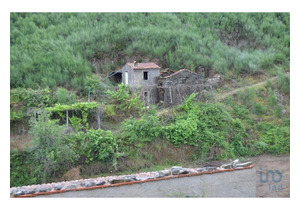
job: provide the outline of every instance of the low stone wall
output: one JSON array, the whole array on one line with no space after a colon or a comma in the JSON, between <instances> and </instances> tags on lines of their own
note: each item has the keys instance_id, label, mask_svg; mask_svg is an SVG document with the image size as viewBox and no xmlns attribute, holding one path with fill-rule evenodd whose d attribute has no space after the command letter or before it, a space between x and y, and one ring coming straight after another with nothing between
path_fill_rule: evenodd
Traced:
<instances>
[{"instance_id":1,"label":"low stone wall","mask_svg":"<svg viewBox=\"0 0 300 210\"><path fill-rule=\"evenodd\" d=\"M229 164L226 164L219 167L193 168L184 168L175 166L170 169L155 172L151 172L121 176L117 176L101 177L93 179L70 181L72 182L53 183L34 186L18 187L11 188L11 197L90 197L255 197L256 191L256 175L255 166L251 162L245 163L240 163L236 160Z\"/></svg>"}]
</instances>

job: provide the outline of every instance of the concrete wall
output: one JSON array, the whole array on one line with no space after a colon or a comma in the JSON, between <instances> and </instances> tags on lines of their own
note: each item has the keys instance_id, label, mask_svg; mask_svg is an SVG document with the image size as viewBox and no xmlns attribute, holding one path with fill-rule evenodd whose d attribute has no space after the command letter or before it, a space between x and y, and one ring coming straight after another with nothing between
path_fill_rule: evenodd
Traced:
<instances>
[{"instance_id":1,"label":"concrete wall","mask_svg":"<svg viewBox=\"0 0 300 210\"><path fill-rule=\"evenodd\" d=\"M157 79L160 74L160 69L145 69L145 70L141 69L133 70L127 63L122 69L122 81L125 85L125 73L127 70L128 74L128 85L132 86L130 87L135 87L152 86L157 84ZM146 70L148 72L148 80L144 80L144 76L143 75Z\"/></svg>"},{"instance_id":2,"label":"concrete wall","mask_svg":"<svg viewBox=\"0 0 300 210\"><path fill-rule=\"evenodd\" d=\"M134 82L133 80L132 86L136 87L138 86L145 87L143 86L148 86L157 85L157 79L160 73L160 70L158 69L148 69L144 70L133 70L134 78ZM143 77L144 72L148 72L148 80L144 80L144 75Z\"/></svg>"},{"instance_id":3,"label":"concrete wall","mask_svg":"<svg viewBox=\"0 0 300 210\"><path fill-rule=\"evenodd\" d=\"M127 70L128 74L128 85L132 86L134 79L133 71L131 67L127 64L124 66L123 65L122 72L122 83L126 84L125 83L125 73Z\"/></svg>"},{"instance_id":4,"label":"concrete wall","mask_svg":"<svg viewBox=\"0 0 300 210\"><path fill-rule=\"evenodd\" d=\"M226 172L207 174L162 180L153 181L128 185L119 186L103 188L89 190L71 191L61 193L46 195L40 195L36 198L51 197L104 197L255 197L256 189L256 174L255 167L249 169L237 170Z\"/></svg>"}]
</instances>

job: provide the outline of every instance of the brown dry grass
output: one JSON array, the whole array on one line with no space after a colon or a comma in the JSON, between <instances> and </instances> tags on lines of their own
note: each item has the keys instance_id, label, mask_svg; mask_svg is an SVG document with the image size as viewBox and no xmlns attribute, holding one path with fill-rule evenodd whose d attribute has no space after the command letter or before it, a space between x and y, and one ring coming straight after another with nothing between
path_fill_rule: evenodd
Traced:
<instances>
[{"instance_id":1,"label":"brown dry grass","mask_svg":"<svg viewBox=\"0 0 300 210\"><path fill-rule=\"evenodd\" d=\"M80 168L78 167L74 168L73 168L64 174L62 178L64 181L75 180L81 179L80 172Z\"/></svg>"},{"instance_id":2,"label":"brown dry grass","mask_svg":"<svg viewBox=\"0 0 300 210\"><path fill-rule=\"evenodd\" d=\"M31 136L27 134L21 135L15 135L11 134L10 137L10 147L11 151L15 149L19 151L21 151L25 149L25 148L29 148L31 145L31 140L32 140Z\"/></svg>"}]
</instances>

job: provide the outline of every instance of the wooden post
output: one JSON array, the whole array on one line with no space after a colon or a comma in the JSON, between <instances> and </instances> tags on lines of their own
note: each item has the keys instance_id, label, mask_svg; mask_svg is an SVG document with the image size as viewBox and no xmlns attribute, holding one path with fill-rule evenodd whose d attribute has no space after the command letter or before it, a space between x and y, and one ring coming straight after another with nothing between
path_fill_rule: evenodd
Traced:
<instances>
[{"instance_id":1,"label":"wooden post","mask_svg":"<svg viewBox=\"0 0 300 210\"><path fill-rule=\"evenodd\" d=\"M88 102L90 102L90 87L89 85L88 98Z\"/></svg>"},{"instance_id":2,"label":"wooden post","mask_svg":"<svg viewBox=\"0 0 300 210\"><path fill-rule=\"evenodd\" d=\"M68 118L68 109L66 112L66 118L67 128L69 126L68 123L69 125Z\"/></svg>"},{"instance_id":3,"label":"wooden post","mask_svg":"<svg viewBox=\"0 0 300 210\"><path fill-rule=\"evenodd\" d=\"M97 112L96 115L98 116L96 116L98 124L98 128L99 130L101 125L100 112L100 108L97 108Z\"/></svg>"}]
</instances>

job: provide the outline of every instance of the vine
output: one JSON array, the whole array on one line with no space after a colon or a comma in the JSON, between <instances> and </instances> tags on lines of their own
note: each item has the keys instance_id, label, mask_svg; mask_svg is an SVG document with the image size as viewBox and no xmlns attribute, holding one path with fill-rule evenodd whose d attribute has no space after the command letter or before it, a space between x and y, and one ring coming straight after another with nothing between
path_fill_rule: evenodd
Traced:
<instances>
[{"instance_id":1,"label":"vine","mask_svg":"<svg viewBox=\"0 0 300 210\"><path fill-rule=\"evenodd\" d=\"M98 107L98 104L95 102L80 102L78 103L77 103L70 105L55 104L55 106L46 108L46 111L52 112L56 112L61 118L65 117L65 112L70 111L75 111L77 110L81 112L82 118L83 128L87 129L88 127L88 119L87 121L88 115L88 111ZM78 117L76 120L77 123L75 123L75 119L72 118L71 123L72 127L74 124L78 124ZM79 127L76 127L76 131L77 129Z\"/></svg>"}]
</instances>

